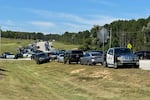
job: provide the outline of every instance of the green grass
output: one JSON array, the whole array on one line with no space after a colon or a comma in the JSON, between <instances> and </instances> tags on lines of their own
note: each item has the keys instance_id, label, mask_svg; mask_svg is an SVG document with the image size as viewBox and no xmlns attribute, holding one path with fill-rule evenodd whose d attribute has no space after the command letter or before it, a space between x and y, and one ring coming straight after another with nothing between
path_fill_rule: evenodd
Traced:
<instances>
[{"instance_id":1,"label":"green grass","mask_svg":"<svg viewBox=\"0 0 150 100\"><path fill-rule=\"evenodd\" d=\"M16 53L17 48L21 46L23 47L28 45L29 44L33 43L35 41L33 40L28 40L14 39L2 38L1 41L1 45L0 43L1 47L0 54L7 51L10 52ZM69 45L58 42L54 41L56 42L53 42L54 47L58 49L63 49L67 50L71 49L75 49L79 47L79 45L70 45L72 44Z\"/></svg>"},{"instance_id":2,"label":"green grass","mask_svg":"<svg viewBox=\"0 0 150 100\"><path fill-rule=\"evenodd\" d=\"M80 46L78 45L76 45L66 44L58 42L54 41L56 42L53 42L53 44L54 48L61 49L69 50L76 49Z\"/></svg>"},{"instance_id":3,"label":"green grass","mask_svg":"<svg viewBox=\"0 0 150 100\"><path fill-rule=\"evenodd\" d=\"M21 46L24 47L22 46L27 46L28 44L33 43L33 40L28 40L14 39L3 38L2 37L1 42L0 46L1 44L1 49L0 54L7 51L10 52L16 53L17 48Z\"/></svg>"},{"instance_id":4,"label":"green grass","mask_svg":"<svg viewBox=\"0 0 150 100\"><path fill-rule=\"evenodd\" d=\"M150 97L150 80L148 76L150 76L150 71L145 71L138 69L115 69L107 68L103 69L100 65L96 66L83 66L75 64L67 65L60 63L54 62L38 65L33 61L0 61L0 68L6 71L0 71L0 94L1 100L130 100L148 100Z\"/></svg>"}]
</instances>

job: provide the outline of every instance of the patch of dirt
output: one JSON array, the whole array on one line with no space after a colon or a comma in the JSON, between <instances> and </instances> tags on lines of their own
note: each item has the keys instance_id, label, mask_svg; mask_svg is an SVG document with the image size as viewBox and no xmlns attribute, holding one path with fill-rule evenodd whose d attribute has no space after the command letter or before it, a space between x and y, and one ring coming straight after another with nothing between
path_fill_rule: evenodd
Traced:
<instances>
[{"instance_id":1,"label":"patch of dirt","mask_svg":"<svg viewBox=\"0 0 150 100\"><path fill-rule=\"evenodd\" d=\"M109 71L105 70L103 71L96 71L91 74L90 73L88 77L95 78L100 78L105 79L112 80L112 78Z\"/></svg>"},{"instance_id":2,"label":"patch of dirt","mask_svg":"<svg viewBox=\"0 0 150 100\"><path fill-rule=\"evenodd\" d=\"M85 78L98 79L103 79L112 80L111 73L109 71L105 70L103 71L94 71L89 74L85 73L82 74L82 78L84 78L85 76Z\"/></svg>"},{"instance_id":3,"label":"patch of dirt","mask_svg":"<svg viewBox=\"0 0 150 100\"><path fill-rule=\"evenodd\" d=\"M91 72L85 71L84 67L83 69L79 69L71 71L70 73L73 74L78 75L76 76L80 79L86 80L95 79L101 79L112 80L112 76L110 72L106 70L100 70L96 71L98 70L94 71L89 71Z\"/></svg>"},{"instance_id":4,"label":"patch of dirt","mask_svg":"<svg viewBox=\"0 0 150 100\"><path fill-rule=\"evenodd\" d=\"M79 69L71 71L70 73L73 74L77 74L85 70L84 67L83 69Z\"/></svg>"}]
</instances>

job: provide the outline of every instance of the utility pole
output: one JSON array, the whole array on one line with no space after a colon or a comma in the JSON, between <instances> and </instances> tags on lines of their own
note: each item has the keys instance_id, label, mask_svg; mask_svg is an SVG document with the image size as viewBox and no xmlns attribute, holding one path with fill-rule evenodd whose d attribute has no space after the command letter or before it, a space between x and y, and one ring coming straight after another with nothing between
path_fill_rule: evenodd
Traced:
<instances>
[{"instance_id":1,"label":"utility pole","mask_svg":"<svg viewBox=\"0 0 150 100\"><path fill-rule=\"evenodd\" d=\"M112 36L112 27L110 30L110 41L109 48L111 48L111 44Z\"/></svg>"}]
</instances>

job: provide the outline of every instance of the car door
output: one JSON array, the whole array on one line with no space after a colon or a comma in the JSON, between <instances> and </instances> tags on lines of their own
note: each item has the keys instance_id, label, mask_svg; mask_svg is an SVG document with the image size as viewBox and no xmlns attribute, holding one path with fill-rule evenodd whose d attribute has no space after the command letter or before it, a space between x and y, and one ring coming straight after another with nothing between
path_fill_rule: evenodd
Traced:
<instances>
[{"instance_id":1,"label":"car door","mask_svg":"<svg viewBox=\"0 0 150 100\"><path fill-rule=\"evenodd\" d=\"M90 54L86 53L82 56L84 57L79 58L81 59L81 63L83 64L87 64L89 55Z\"/></svg>"},{"instance_id":2,"label":"car door","mask_svg":"<svg viewBox=\"0 0 150 100\"><path fill-rule=\"evenodd\" d=\"M91 61L91 54L89 53L87 53L85 59L85 64L89 64Z\"/></svg>"},{"instance_id":3,"label":"car door","mask_svg":"<svg viewBox=\"0 0 150 100\"><path fill-rule=\"evenodd\" d=\"M114 65L114 49L112 48L108 50L107 55L106 61L107 61L108 66L111 65L109 66Z\"/></svg>"}]
</instances>

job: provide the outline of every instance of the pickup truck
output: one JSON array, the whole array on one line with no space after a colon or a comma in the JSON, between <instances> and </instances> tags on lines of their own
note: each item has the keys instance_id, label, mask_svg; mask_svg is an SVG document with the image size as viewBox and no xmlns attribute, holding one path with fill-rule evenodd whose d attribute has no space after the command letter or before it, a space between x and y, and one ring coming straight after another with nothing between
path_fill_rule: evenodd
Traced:
<instances>
[{"instance_id":1,"label":"pickup truck","mask_svg":"<svg viewBox=\"0 0 150 100\"><path fill-rule=\"evenodd\" d=\"M121 47L115 47L113 48L109 48L106 54L106 58L104 62L103 61L103 66L110 67L118 68L120 66L132 66L139 67L139 61L138 56L133 53L130 49Z\"/></svg>"}]
</instances>

